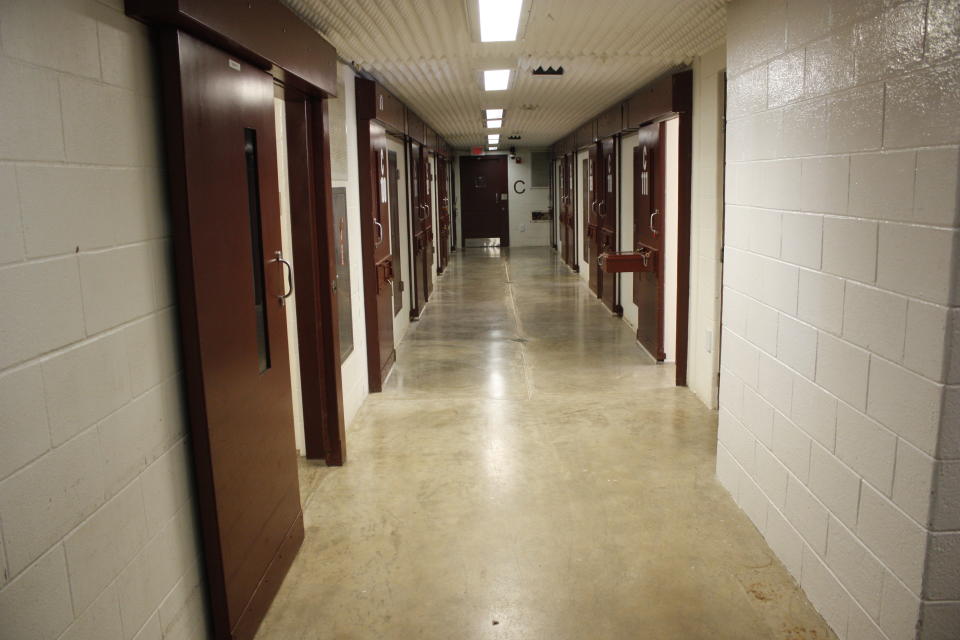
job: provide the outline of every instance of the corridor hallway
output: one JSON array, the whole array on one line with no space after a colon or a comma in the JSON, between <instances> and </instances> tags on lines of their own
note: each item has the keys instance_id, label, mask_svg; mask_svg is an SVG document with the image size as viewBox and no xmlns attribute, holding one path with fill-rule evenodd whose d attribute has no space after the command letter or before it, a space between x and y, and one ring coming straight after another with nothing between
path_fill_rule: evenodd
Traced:
<instances>
[{"instance_id":1,"label":"corridor hallway","mask_svg":"<svg viewBox=\"0 0 960 640\"><path fill-rule=\"evenodd\" d=\"M307 537L257 636L261 640L338 638L697 639L821 639L834 637L745 515L715 479L716 419L688 389L672 387L673 367L654 364L636 344L630 328L610 314L548 247L506 250L470 249L456 253L423 315L399 347L397 363L383 393L368 396L350 431L351 463L338 469L303 461L300 474Z\"/></svg>"}]
</instances>

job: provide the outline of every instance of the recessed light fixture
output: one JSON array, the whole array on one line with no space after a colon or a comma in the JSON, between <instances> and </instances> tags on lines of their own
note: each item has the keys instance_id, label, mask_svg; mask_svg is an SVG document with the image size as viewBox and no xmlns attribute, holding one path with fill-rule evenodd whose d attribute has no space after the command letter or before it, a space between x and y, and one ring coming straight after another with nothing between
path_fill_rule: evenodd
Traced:
<instances>
[{"instance_id":1,"label":"recessed light fixture","mask_svg":"<svg viewBox=\"0 0 960 640\"><path fill-rule=\"evenodd\" d=\"M479 17L481 36L481 42L493 42L516 41L518 32L522 5L522 0L479 0Z\"/></svg>"},{"instance_id":2,"label":"recessed light fixture","mask_svg":"<svg viewBox=\"0 0 960 640\"><path fill-rule=\"evenodd\" d=\"M491 144L498 144L499 142L500 135L498 134L488 134L488 143Z\"/></svg>"},{"instance_id":3,"label":"recessed light fixture","mask_svg":"<svg viewBox=\"0 0 960 640\"><path fill-rule=\"evenodd\" d=\"M501 69L497 70L484 70L484 87L486 91L497 91L506 90L509 83L510 73L510 69Z\"/></svg>"},{"instance_id":4,"label":"recessed light fixture","mask_svg":"<svg viewBox=\"0 0 960 640\"><path fill-rule=\"evenodd\" d=\"M488 146L488 150L490 151L494 151L498 149L498 147L496 146Z\"/></svg>"},{"instance_id":5,"label":"recessed light fixture","mask_svg":"<svg viewBox=\"0 0 960 640\"><path fill-rule=\"evenodd\" d=\"M485 110L487 119L502 119L503 117L504 109L500 108L491 108Z\"/></svg>"},{"instance_id":6,"label":"recessed light fixture","mask_svg":"<svg viewBox=\"0 0 960 640\"><path fill-rule=\"evenodd\" d=\"M487 120L486 127L492 129L496 129L501 128L502 124L502 119L497 119L495 120Z\"/></svg>"}]
</instances>

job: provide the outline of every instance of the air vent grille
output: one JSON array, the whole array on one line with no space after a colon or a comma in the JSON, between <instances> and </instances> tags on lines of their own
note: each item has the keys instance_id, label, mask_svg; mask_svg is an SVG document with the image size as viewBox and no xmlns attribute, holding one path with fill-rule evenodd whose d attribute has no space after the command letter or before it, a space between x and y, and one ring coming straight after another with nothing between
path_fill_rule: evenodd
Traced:
<instances>
[{"instance_id":1,"label":"air vent grille","mask_svg":"<svg viewBox=\"0 0 960 640\"><path fill-rule=\"evenodd\" d=\"M563 66L559 66L555 68L552 66L545 68L542 65L532 70L532 75L537 76L555 76L553 77L560 76L564 75L564 70Z\"/></svg>"}]
</instances>

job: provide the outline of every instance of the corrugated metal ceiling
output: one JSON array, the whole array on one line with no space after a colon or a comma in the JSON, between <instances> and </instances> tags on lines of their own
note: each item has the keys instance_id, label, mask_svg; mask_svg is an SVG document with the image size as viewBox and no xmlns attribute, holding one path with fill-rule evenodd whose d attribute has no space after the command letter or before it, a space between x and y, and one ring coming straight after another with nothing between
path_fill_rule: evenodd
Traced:
<instances>
[{"instance_id":1,"label":"corrugated metal ceiling","mask_svg":"<svg viewBox=\"0 0 960 640\"><path fill-rule=\"evenodd\" d=\"M526 29L521 40L507 43L473 42L466 3L477 0L282 0L285 4L323 34L337 49L341 57L370 72L457 148L483 144L488 132L481 117L482 107L505 107L506 115L501 135L503 143L512 132L523 136L517 146L544 146L665 71L682 64L724 42L726 0L532 0ZM508 91L488 93L481 88L482 69L511 68L516 72ZM531 70L539 66L564 66L565 74L559 78L531 76Z\"/></svg>"}]
</instances>

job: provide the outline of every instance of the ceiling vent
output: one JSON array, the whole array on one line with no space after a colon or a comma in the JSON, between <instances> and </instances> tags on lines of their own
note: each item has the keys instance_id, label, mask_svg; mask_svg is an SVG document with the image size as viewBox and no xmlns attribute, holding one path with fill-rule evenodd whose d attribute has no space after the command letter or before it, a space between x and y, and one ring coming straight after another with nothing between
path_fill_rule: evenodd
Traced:
<instances>
[{"instance_id":1,"label":"ceiling vent","mask_svg":"<svg viewBox=\"0 0 960 640\"><path fill-rule=\"evenodd\" d=\"M543 68L543 65L541 65L532 71L533 75L538 76L543 76L549 78L554 77L558 77L563 75L563 67L558 67L555 69L552 67Z\"/></svg>"},{"instance_id":2,"label":"ceiling vent","mask_svg":"<svg viewBox=\"0 0 960 640\"><path fill-rule=\"evenodd\" d=\"M532 70L532 75L536 76L553 77L558 77L564 75L564 70L562 66L559 66L555 68L552 66L545 68L542 65Z\"/></svg>"},{"instance_id":3,"label":"ceiling vent","mask_svg":"<svg viewBox=\"0 0 960 640\"><path fill-rule=\"evenodd\" d=\"M508 136L508 139L511 140L520 140L522 136L515 134Z\"/></svg>"}]
</instances>

